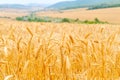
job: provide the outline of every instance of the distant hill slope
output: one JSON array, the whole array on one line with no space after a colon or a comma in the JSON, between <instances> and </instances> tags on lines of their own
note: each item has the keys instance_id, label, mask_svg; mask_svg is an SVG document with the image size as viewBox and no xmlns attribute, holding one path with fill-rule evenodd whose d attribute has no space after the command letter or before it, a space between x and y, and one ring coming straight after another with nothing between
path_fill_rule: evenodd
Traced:
<instances>
[{"instance_id":1,"label":"distant hill slope","mask_svg":"<svg viewBox=\"0 0 120 80\"><path fill-rule=\"evenodd\" d=\"M24 8L27 8L27 6L20 4L0 4L0 8L22 8L20 9Z\"/></svg>"},{"instance_id":2,"label":"distant hill slope","mask_svg":"<svg viewBox=\"0 0 120 80\"><path fill-rule=\"evenodd\" d=\"M57 9L64 9L75 8L88 7L95 6L103 4L109 5L113 5L118 4L116 5L120 4L120 0L76 0L74 1L65 1L54 4L48 7L48 8Z\"/></svg>"},{"instance_id":3,"label":"distant hill slope","mask_svg":"<svg viewBox=\"0 0 120 80\"><path fill-rule=\"evenodd\" d=\"M19 9L28 9L39 8L43 8L47 6L46 4L42 4L33 3L29 4L24 4L26 5L20 4L0 4L0 8L6 8Z\"/></svg>"}]
</instances>

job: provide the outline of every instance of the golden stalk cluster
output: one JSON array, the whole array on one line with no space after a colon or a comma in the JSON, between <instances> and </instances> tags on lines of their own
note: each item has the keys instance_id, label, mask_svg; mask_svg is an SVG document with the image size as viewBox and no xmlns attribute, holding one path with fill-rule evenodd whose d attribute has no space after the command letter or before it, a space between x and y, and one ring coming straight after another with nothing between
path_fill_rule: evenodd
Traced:
<instances>
[{"instance_id":1,"label":"golden stalk cluster","mask_svg":"<svg viewBox=\"0 0 120 80\"><path fill-rule=\"evenodd\" d=\"M72 24L62 23L61 24L57 23L40 23L18 22L14 22L16 21L6 23L3 21L4 22L0 22L0 80L119 80L120 78L120 26L118 25L111 25L107 24L99 25Z\"/></svg>"}]
</instances>

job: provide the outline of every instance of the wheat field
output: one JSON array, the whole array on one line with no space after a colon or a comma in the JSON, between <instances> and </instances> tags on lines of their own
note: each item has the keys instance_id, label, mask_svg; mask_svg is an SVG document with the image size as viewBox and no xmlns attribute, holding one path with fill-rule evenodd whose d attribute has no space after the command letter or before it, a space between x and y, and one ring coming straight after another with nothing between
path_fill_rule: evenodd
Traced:
<instances>
[{"instance_id":1,"label":"wheat field","mask_svg":"<svg viewBox=\"0 0 120 80\"><path fill-rule=\"evenodd\" d=\"M102 24L86 24L54 23L46 23L24 22L10 21L4 20L0 20L0 80L120 80L120 36L120 25Z\"/></svg>"},{"instance_id":2,"label":"wheat field","mask_svg":"<svg viewBox=\"0 0 120 80\"><path fill-rule=\"evenodd\" d=\"M3 17L4 20L5 16L7 19L7 17L12 19L16 19L14 18L19 17L29 15L29 12L26 10L22 10L12 9L4 8L0 8L0 17Z\"/></svg>"},{"instance_id":3,"label":"wheat field","mask_svg":"<svg viewBox=\"0 0 120 80\"><path fill-rule=\"evenodd\" d=\"M117 8L108 8L102 9L88 10L85 8L74 9L66 10L60 11L62 12L56 11L49 11L37 12L36 15L41 16L58 17L59 18L67 18L78 19L83 21L84 20L94 20L96 18L100 19L102 21L106 21L110 23L116 24L120 24L120 7L115 7Z\"/></svg>"}]
</instances>

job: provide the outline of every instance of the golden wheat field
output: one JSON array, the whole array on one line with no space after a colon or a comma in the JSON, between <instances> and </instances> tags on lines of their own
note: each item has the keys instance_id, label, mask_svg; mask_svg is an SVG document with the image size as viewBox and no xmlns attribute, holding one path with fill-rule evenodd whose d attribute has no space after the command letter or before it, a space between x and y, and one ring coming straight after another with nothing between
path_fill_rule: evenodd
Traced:
<instances>
[{"instance_id":1,"label":"golden wheat field","mask_svg":"<svg viewBox=\"0 0 120 80\"><path fill-rule=\"evenodd\" d=\"M85 8L75 9L65 10L58 12L60 11L49 11L37 12L36 14L39 16L48 16L52 17L65 18L65 17L68 18L77 19L78 17L78 19L83 21L84 20L94 20L96 18L100 19L102 21L106 21L110 23L119 24L120 24L120 7L116 7L118 8L112 8L100 9L92 10L88 10Z\"/></svg>"},{"instance_id":2,"label":"golden wheat field","mask_svg":"<svg viewBox=\"0 0 120 80\"><path fill-rule=\"evenodd\" d=\"M26 10L22 10L12 9L3 8L1 9L0 7L0 17L8 17L14 19L17 17L24 16L28 15L30 13Z\"/></svg>"},{"instance_id":3,"label":"golden wheat field","mask_svg":"<svg viewBox=\"0 0 120 80\"><path fill-rule=\"evenodd\" d=\"M54 23L50 23L20 22L14 21L0 20L0 80L120 80L120 25L102 24L86 24Z\"/></svg>"}]
</instances>

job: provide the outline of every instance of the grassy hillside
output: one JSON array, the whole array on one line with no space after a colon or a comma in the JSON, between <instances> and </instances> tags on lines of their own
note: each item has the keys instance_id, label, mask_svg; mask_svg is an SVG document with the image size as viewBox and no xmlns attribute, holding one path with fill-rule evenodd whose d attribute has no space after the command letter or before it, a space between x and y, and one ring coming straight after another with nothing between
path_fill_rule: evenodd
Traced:
<instances>
[{"instance_id":1,"label":"grassy hillside","mask_svg":"<svg viewBox=\"0 0 120 80\"><path fill-rule=\"evenodd\" d=\"M86 7L90 7L99 5L103 4L110 5L120 4L120 0L77 0L75 1L65 1L57 3L48 7L48 8L59 9L66 9L77 8Z\"/></svg>"},{"instance_id":2,"label":"grassy hillside","mask_svg":"<svg viewBox=\"0 0 120 80\"><path fill-rule=\"evenodd\" d=\"M107 8L120 7L120 6L119 2L118 4L102 4L94 6L89 7L88 10L92 10L96 9Z\"/></svg>"}]
</instances>

